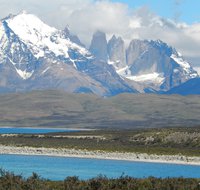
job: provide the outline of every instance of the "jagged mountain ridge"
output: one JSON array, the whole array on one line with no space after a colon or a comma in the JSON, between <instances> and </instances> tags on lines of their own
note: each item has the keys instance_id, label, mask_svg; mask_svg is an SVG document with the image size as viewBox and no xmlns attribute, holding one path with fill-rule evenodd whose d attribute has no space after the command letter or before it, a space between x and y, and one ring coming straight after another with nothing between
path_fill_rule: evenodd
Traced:
<instances>
[{"instance_id":1,"label":"jagged mountain ridge","mask_svg":"<svg viewBox=\"0 0 200 190\"><path fill-rule=\"evenodd\" d=\"M100 59L104 60L107 58L108 63L112 65L115 68L116 72L130 84L141 92L145 92L166 91L185 82L190 79L198 77L198 74L176 49L169 46L165 43L160 40L155 41L151 40L132 40L127 48L124 41L121 37L116 38L115 34L108 42L104 33L98 31L94 34L92 42L98 41L96 48L93 42L90 48L92 53Z\"/></svg>"},{"instance_id":2,"label":"jagged mountain ridge","mask_svg":"<svg viewBox=\"0 0 200 190\"><path fill-rule=\"evenodd\" d=\"M69 92L88 92L97 94L103 96L108 96L123 92L136 92L117 75L112 67L101 63L85 48L73 42L70 38L77 41L79 39L71 35L70 36L68 31L61 31L49 26L44 23L36 16L23 11L19 14L15 16L11 15L1 21L0 30L0 40L1 44L0 51L0 71L2 75L1 77L0 90L5 91L26 91L38 89L62 89Z\"/></svg>"},{"instance_id":3,"label":"jagged mountain ridge","mask_svg":"<svg viewBox=\"0 0 200 190\"><path fill-rule=\"evenodd\" d=\"M82 44L78 37L70 33L68 27L62 31L47 25L35 16L24 11L17 15L11 15L6 18L1 20L0 25L0 92L30 91L40 89L61 89L68 92L83 93L93 93L102 96L110 96L126 92L130 93L143 92L153 92L166 91L181 84L189 79L198 77L197 73L191 67L176 50L172 48L163 42L159 41L133 40L127 48L122 38L114 36L107 42L105 33L99 31L94 34L89 50Z\"/></svg>"}]
</instances>

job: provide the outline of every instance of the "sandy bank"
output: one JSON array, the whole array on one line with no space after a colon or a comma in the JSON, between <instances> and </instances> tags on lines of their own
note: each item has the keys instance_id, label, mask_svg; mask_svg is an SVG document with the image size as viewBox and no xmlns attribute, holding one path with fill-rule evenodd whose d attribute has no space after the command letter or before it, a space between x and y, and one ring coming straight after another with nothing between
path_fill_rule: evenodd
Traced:
<instances>
[{"instance_id":1,"label":"sandy bank","mask_svg":"<svg viewBox=\"0 0 200 190\"><path fill-rule=\"evenodd\" d=\"M49 156L70 157L84 158L103 159L119 160L132 161L148 162L163 163L177 164L194 165L200 165L200 157L188 157L180 155L152 155L137 153L119 152L115 152L93 151L82 150L70 149L65 149L45 148L23 147L6 146L0 145L0 154L10 154L31 155L42 155Z\"/></svg>"}]
</instances>

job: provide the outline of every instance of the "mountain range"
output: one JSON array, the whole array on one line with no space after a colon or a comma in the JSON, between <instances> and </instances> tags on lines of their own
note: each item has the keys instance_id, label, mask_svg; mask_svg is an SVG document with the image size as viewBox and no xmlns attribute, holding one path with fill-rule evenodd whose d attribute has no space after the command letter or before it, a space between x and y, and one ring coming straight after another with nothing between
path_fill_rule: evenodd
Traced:
<instances>
[{"instance_id":1,"label":"mountain range","mask_svg":"<svg viewBox=\"0 0 200 190\"><path fill-rule=\"evenodd\" d=\"M76 35L71 34L68 28L61 30L49 26L42 21L35 15L23 11L17 15L10 15L0 21L0 93L15 92L23 92L35 90L56 89L60 89L72 93L93 93L102 96L111 96L122 93L167 93L180 86L185 87L190 88L190 85L184 85L184 83L194 79L199 85L198 74L177 50L160 40L155 41L151 40L133 40L127 45L121 37L112 36L110 40L106 40L106 34L100 31L95 32L92 38L91 44L89 48L84 45ZM179 93L177 89L174 93ZM180 92L182 94L183 88Z\"/></svg>"}]
</instances>

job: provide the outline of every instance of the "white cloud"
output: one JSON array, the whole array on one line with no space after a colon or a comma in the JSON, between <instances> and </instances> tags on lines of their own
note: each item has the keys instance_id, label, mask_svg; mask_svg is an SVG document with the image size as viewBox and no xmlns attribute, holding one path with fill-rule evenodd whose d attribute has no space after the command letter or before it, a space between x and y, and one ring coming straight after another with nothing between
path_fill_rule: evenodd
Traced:
<instances>
[{"instance_id":1,"label":"white cloud","mask_svg":"<svg viewBox=\"0 0 200 190\"><path fill-rule=\"evenodd\" d=\"M176 18L175 21L162 18L151 12L146 6L136 10L131 10L126 4L120 3L114 3L107 0L98 1L90 0L41 0L0 0L1 7L0 8L0 15L2 18L11 13L17 14L20 10L24 9L32 13L37 15L49 24L61 29L68 25L73 33L78 34L83 42L89 44L92 33L97 30L101 30L107 33L108 38L113 34L122 36L127 42L134 38L147 39L160 39L177 48L185 56L190 58L190 60L195 60L196 64L200 58L199 52L200 46L200 23L188 25L184 23L177 23ZM183 1L177 0L174 1L179 3Z\"/></svg>"},{"instance_id":2,"label":"white cloud","mask_svg":"<svg viewBox=\"0 0 200 190\"><path fill-rule=\"evenodd\" d=\"M80 37L88 42L88 41L91 37L92 33L97 30L101 30L105 32L109 35L113 34L114 33L118 35L123 35L126 33L129 22L128 8L126 5L117 3L114 4L107 1L102 1L104 2L99 2L93 3L88 6L81 9L73 12L73 14L69 17L68 21L69 25L74 32L78 33Z\"/></svg>"}]
</instances>

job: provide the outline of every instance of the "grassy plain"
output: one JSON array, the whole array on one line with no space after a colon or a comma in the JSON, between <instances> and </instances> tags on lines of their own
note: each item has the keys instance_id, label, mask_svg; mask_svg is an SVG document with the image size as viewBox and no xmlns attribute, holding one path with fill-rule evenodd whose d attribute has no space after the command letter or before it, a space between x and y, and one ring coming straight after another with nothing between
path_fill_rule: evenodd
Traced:
<instances>
[{"instance_id":1,"label":"grassy plain","mask_svg":"<svg viewBox=\"0 0 200 190\"><path fill-rule=\"evenodd\" d=\"M8 94L0 95L0 126L29 127L49 127L80 128L111 129L122 129L147 128L174 127L178 127L182 126L187 127L200 126L200 96L190 96L168 95L140 94L122 94L117 96L106 98L99 97L91 94L71 94L59 91L34 91L36 92L24 93Z\"/></svg>"}]
</instances>

